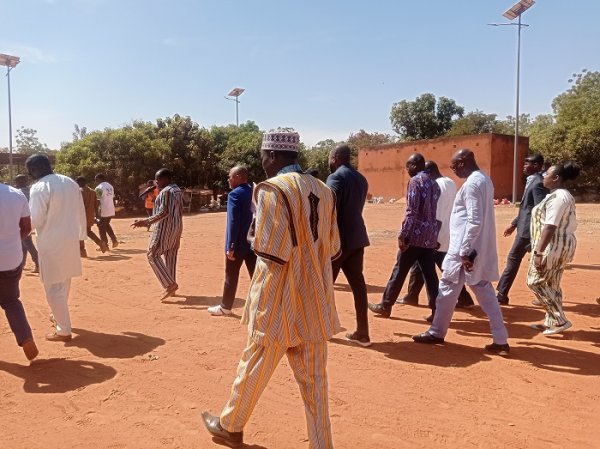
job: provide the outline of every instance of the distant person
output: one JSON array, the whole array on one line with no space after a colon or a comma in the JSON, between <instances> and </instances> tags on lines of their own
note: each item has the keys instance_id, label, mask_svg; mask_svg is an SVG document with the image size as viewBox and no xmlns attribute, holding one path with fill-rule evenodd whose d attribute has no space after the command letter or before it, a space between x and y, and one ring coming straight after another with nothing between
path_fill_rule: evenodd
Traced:
<instances>
[{"instance_id":1,"label":"distant person","mask_svg":"<svg viewBox=\"0 0 600 449\"><path fill-rule=\"evenodd\" d=\"M0 305L4 311L11 330L28 360L32 360L39 354L20 298L19 283L23 268L23 261L22 240L30 234L31 226L30 211L27 200L23 193L16 189L0 182Z\"/></svg>"},{"instance_id":2,"label":"distant person","mask_svg":"<svg viewBox=\"0 0 600 449\"><path fill-rule=\"evenodd\" d=\"M27 254L29 253L34 263L34 268L33 273L39 273L39 267L38 252L35 245L31 234L29 234L22 240L23 260L23 266L25 266L27 259ZM30 197L30 188L28 185L28 177L22 174L15 177L15 187L21 191L25 196L28 202Z\"/></svg>"},{"instance_id":3,"label":"distant person","mask_svg":"<svg viewBox=\"0 0 600 449\"><path fill-rule=\"evenodd\" d=\"M98 247L104 254L108 249L108 245L104 242L93 232L92 228L96 221L97 199L95 191L88 186L86 179L82 176L78 176L76 181L80 188L86 216L86 229L87 235ZM87 253L84 244L81 250L81 257L87 257Z\"/></svg>"},{"instance_id":4,"label":"distant person","mask_svg":"<svg viewBox=\"0 0 600 449\"><path fill-rule=\"evenodd\" d=\"M40 261L40 277L45 290L48 303L51 309L55 326L55 332L47 335L46 340L66 342L71 340L71 322L68 305L68 300L72 278L82 274L80 250L87 231L85 210L79 186L71 178L53 173L48 156L41 154L35 154L26 159L26 166L29 173L36 182L32 185L30 201L32 227L36 229Z\"/></svg>"},{"instance_id":5,"label":"distant person","mask_svg":"<svg viewBox=\"0 0 600 449\"><path fill-rule=\"evenodd\" d=\"M159 281L164 289L161 300L173 295L179 289L176 280L176 271L177 259L183 227L182 213L183 201L183 195L180 189L172 180L172 172L166 168L162 168L156 172L155 179L159 194L155 201L154 214L146 219L135 220L131 227L146 227L153 225L147 256L150 265Z\"/></svg>"},{"instance_id":6,"label":"distant person","mask_svg":"<svg viewBox=\"0 0 600 449\"><path fill-rule=\"evenodd\" d=\"M336 200L337 224L339 229L342 255L332 263L334 283L341 269L344 273L353 294L356 317L356 331L346 334L346 339L361 346L366 347L371 346L368 321L368 300L366 283L363 274L364 248L370 245L362 214L368 190L368 183L365 177L352 167L350 160L352 150L346 145L341 145L330 151L328 160L331 173L327 179L327 184L335 194Z\"/></svg>"},{"instance_id":7,"label":"distant person","mask_svg":"<svg viewBox=\"0 0 600 449\"><path fill-rule=\"evenodd\" d=\"M298 383L304 404L308 431L308 447L312 449L332 449L333 445L328 407L327 360L327 342L339 329L339 322L335 306L331 262L339 255L340 245L336 219L334 194L326 185L312 176L304 173L297 162L299 139L297 132L267 132L263 138L261 157L263 167L269 179L255 187L256 208L254 250L258 258L242 320L248 327L248 342L241 359L229 399L219 416L213 416L207 412L202 413L203 422L210 434L222 443L232 447L241 447L243 443L243 429L281 359L285 355Z\"/></svg>"},{"instance_id":8,"label":"distant person","mask_svg":"<svg viewBox=\"0 0 600 449\"><path fill-rule=\"evenodd\" d=\"M536 154L531 154L525 158L523 172L527 177L526 185L519 208L518 215L504 231L504 237L510 236L515 230L517 231L514 242L508 254L506 267L497 285L497 299L500 304L505 305L509 303L509 292L517 275L522 260L526 253L531 251L530 225L532 209L544 199L548 193L548 189L544 187L542 174L544 162L543 156Z\"/></svg>"},{"instance_id":9,"label":"distant person","mask_svg":"<svg viewBox=\"0 0 600 449\"><path fill-rule=\"evenodd\" d=\"M498 265L496 245L494 205L494 189L491 179L478 168L473 152L467 149L461 149L452 157L450 167L458 177L466 180L456 196L450 221L450 238L448 251L442 266L442 273L433 321L429 330L412 338L418 343L439 344L444 342L460 292L466 282L470 286L483 310L489 318L493 342L484 348L489 352L502 355L508 354L510 349L507 341L508 335L500 308L491 282L498 279Z\"/></svg>"},{"instance_id":10,"label":"distant person","mask_svg":"<svg viewBox=\"0 0 600 449\"><path fill-rule=\"evenodd\" d=\"M448 177L442 176L437 165L434 161L426 161L425 168L438 185L441 191L436 210L436 219L441 222L441 226L438 236L438 241L439 247L434 250L434 259L437 266L442 270L442 264L448 250L450 235L450 228L449 224L456 193L456 185L452 179ZM417 262L410 269L410 276L407 295L396 303L417 305L420 292L424 284L422 273ZM475 304L464 286L460 292L458 299L457 308L469 308Z\"/></svg>"},{"instance_id":11,"label":"distant person","mask_svg":"<svg viewBox=\"0 0 600 449\"><path fill-rule=\"evenodd\" d=\"M245 264L251 279L254 272L256 261L256 257L248 241L248 232L253 219L252 202L252 186L248 182L248 169L243 166L237 166L230 169L228 181L232 191L228 194L227 207L227 217L225 247L225 277L222 301L220 305L207 308L207 312L214 316L231 315L237 289L241 265Z\"/></svg>"},{"instance_id":12,"label":"distant person","mask_svg":"<svg viewBox=\"0 0 600 449\"><path fill-rule=\"evenodd\" d=\"M114 232L110 223L113 216L115 216L114 193L114 189L112 185L107 182L104 174L98 174L94 177L97 184L95 191L97 197L99 201L99 219L98 223L100 238L105 244L106 248L108 245L108 237L110 237L112 241L112 249L116 248L118 245L118 240Z\"/></svg>"},{"instance_id":13,"label":"distant person","mask_svg":"<svg viewBox=\"0 0 600 449\"><path fill-rule=\"evenodd\" d=\"M526 283L546 310L545 323L531 326L548 336L560 333L570 328L572 324L565 316L562 305L562 291L560 285L561 279L567 264L573 260L577 244L575 234L577 227L575 200L566 188L566 183L577 178L580 172L580 167L571 163L553 165L548 169L544 176L543 183L550 193L533 209L531 215L531 243L534 251L530 263Z\"/></svg>"},{"instance_id":14,"label":"distant person","mask_svg":"<svg viewBox=\"0 0 600 449\"><path fill-rule=\"evenodd\" d=\"M143 196L145 196L144 201L145 210L148 217L152 216L154 207L155 201L159 193L159 189L156 186L154 180L148 180L146 184L146 189L143 191L145 192ZM148 226L147 230L150 230L150 226Z\"/></svg>"},{"instance_id":15,"label":"distant person","mask_svg":"<svg viewBox=\"0 0 600 449\"><path fill-rule=\"evenodd\" d=\"M407 159L406 166L410 179L407 190L405 217L398 238L398 248L397 259L391 275L383 294L381 304L369 304L369 310L383 317L390 317L392 308L396 301L411 267L417 262L421 268L427 292L432 313L426 320L431 320L435 309L435 301L438 291L438 278L435 267L434 252L438 245L438 234L441 224L436 218L437 203L440 195L440 188L429 172L425 168L425 159L421 154L415 153Z\"/></svg>"}]
</instances>

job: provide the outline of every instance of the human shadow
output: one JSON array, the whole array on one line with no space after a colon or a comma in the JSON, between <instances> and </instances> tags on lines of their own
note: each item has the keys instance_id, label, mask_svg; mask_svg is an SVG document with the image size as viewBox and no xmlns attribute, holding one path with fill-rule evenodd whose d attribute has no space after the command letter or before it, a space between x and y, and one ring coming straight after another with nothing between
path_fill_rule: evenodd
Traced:
<instances>
[{"instance_id":1,"label":"human shadow","mask_svg":"<svg viewBox=\"0 0 600 449\"><path fill-rule=\"evenodd\" d=\"M459 344L446 342L444 345L431 345L421 344L410 341L403 341L401 342L374 342L370 348L381 353L386 357L395 360L411 363L444 367L467 367L477 363L490 360L490 356L486 355L481 348L472 347ZM408 334L396 333L394 335L410 337Z\"/></svg>"},{"instance_id":2,"label":"human shadow","mask_svg":"<svg viewBox=\"0 0 600 449\"><path fill-rule=\"evenodd\" d=\"M82 360L73 360L61 358L38 359L29 366L6 362L0 360L0 370L24 379L23 390L28 393L64 393L77 390L93 384L98 384L115 377L117 371L113 368L102 363Z\"/></svg>"},{"instance_id":3,"label":"human shadow","mask_svg":"<svg viewBox=\"0 0 600 449\"><path fill-rule=\"evenodd\" d=\"M594 270L600 270L600 264L568 264L566 267L567 270L573 269Z\"/></svg>"},{"instance_id":4,"label":"human shadow","mask_svg":"<svg viewBox=\"0 0 600 449\"><path fill-rule=\"evenodd\" d=\"M64 344L68 347L77 347L85 349L97 357L104 358L132 358L143 355L165 344L165 340L158 338L135 332L124 332L121 334L111 334L81 329L74 328L73 331L76 335L70 342Z\"/></svg>"},{"instance_id":5,"label":"human shadow","mask_svg":"<svg viewBox=\"0 0 600 449\"><path fill-rule=\"evenodd\" d=\"M593 353L572 348L534 342L521 342L511 353L512 358L520 360L542 369L550 371L580 375L592 376L596 376L600 375L600 355Z\"/></svg>"},{"instance_id":6,"label":"human shadow","mask_svg":"<svg viewBox=\"0 0 600 449\"><path fill-rule=\"evenodd\" d=\"M182 306L188 306L185 308L192 308L205 309L211 306L220 305L222 298L221 296L197 296L191 295L177 294L162 301L163 304L177 305ZM240 307L245 304L245 300L237 297L234 301L233 307Z\"/></svg>"},{"instance_id":7,"label":"human shadow","mask_svg":"<svg viewBox=\"0 0 600 449\"><path fill-rule=\"evenodd\" d=\"M336 282L334 285L334 289L337 291L346 292L352 292L351 288L350 288L349 284ZM366 284L367 289L367 293L383 293L385 290L385 288L380 286L374 285Z\"/></svg>"},{"instance_id":8,"label":"human shadow","mask_svg":"<svg viewBox=\"0 0 600 449\"><path fill-rule=\"evenodd\" d=\"M131 257L115 253L110 253L112 254L106 254L98 255L95 257L90 259L97 261L119 261L131 259Z\"/></svg>"},{"instance_id":9,"label":"human shadow","mask_svg":"<svg viewBox=\"0 0 600 449\"><path fill-rule=\"evenodd\" d=\"M242 449L269 449L264 446L255 444L243 444L240 446L238 446ZM230 447L230 446L222 442L223 441L213 437L212 439L213 443L214 443L220 446L225 446Z\"/></svg>"},{"instance_id":10,"label":"human shadow","mask_svg":"<svg viewBox=\"0 0 600 449\"><path fill-rule=\"evenodd\" d=\"M567 313L573 313L581 315L585 315L590 317L599 318L600 316L600 305L594 302L594 303L583 304L579 303L563 303L563 310Z\"/></svg>"},{"instance_id":11,"label":"human shadow","mask_svg":"<svg viewBox=\"0 0 600 449\"><path fill-rule=\"evenodd\" d=\"M111 250L115 253L118 254L128 254L132 255L141 254L146 254L147 250L131 248L122 248L120 247L116 249Z\"/></svg>"}]
</instances>

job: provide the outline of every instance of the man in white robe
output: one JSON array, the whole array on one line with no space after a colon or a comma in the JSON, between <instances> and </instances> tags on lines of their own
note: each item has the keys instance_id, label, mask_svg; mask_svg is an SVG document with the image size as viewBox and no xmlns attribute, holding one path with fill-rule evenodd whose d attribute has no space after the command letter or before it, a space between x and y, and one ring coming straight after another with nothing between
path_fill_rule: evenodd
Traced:
<instances>
[{"instance_id":1,"label":"man in white robe","mask_svg":"<svg viewBox=\"0 0 600 449\"><path fill-rule=\"evenodd\" d=\"M436 311L431 327L427 332L414 336L413 340L419 343L440 344L444 342L460 292L465 283L470 286L481 307L489 318L493 342L484 348L489 352L504 355L509 352L508 335L500 308L491 281L499 280L493 195L493 185L491 179L481 171L477 165L472 151L464 149L457 152L452 158L450 167L457 176L466 180L456 196L450 221L450 239L448 251L442 266L443 273L439 286L439 293L436 300Z\"/></svg>"},{"instance_id":2,"label":"man in white robe","mask_svg":"<svg viewBox=\"0 0 600 449\"><path fill-rule=\"evenodd\" d=\"M36 229L40 264L40 277L46 293L47 300L52 312L56 330L45 338L50 341L71 341L71 323L68 305L71 278L82 275L80 255L80 242L85 239L87 230L84 206L78 185L71 178L53 173L48 158L42 154L36 154L27 159L26 168L35 181L30 190L30 204L32 228Z\"/></svg>"}]
</instances>

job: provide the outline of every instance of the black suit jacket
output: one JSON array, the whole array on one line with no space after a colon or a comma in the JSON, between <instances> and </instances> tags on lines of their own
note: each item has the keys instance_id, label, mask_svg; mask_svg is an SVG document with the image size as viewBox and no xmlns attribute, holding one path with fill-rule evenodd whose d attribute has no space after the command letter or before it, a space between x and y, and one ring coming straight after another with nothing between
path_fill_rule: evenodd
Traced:
<instances>
[{"instance_id":1,"label":"black suit jacket","mask_svg":"<svg viewBox=\"0 0 600 449\"><path fill-rule=\"evenodd\" d=\"M549 192L543 185L543 178L541 173L535 173L533 179L526 188L522 200L520 204L518 216L513 220L512 225L517 227L517 237L528 239L530 239L530 230L531 212L534 206L535 206L541 202Z\"/></svg>"},{"instance_id":2,"label":"black suit jacket","mask_svg":"<svg viewBox=\"0 0 600 449\"><path fill-rule=\"evenodd\" d=\"M362 214L368 190L368 183L365 177L352 167L348 165L342 165L333 173L328 177L327 184L334 192L336 196L337 220L340 234L342 250L350 250L362 248L369 246L369 241Z\"/></svg>"}]
</instances>

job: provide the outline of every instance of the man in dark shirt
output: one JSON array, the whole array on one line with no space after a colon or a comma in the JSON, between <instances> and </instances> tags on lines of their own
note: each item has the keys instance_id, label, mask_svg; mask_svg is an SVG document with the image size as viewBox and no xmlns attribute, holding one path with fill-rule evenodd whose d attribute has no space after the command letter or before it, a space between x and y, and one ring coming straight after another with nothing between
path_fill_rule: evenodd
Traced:
<instances>
[{"instance_id":1,"label":"man in dark shirt","mask_svg":"<svg viewBox=\"0 0 600 449\"><path fill-rule=\"evenodd\" d=\"M509 298L508 294L517 274L522 260L526 253L531 250L530 231L531 212L534 206L541 202L548 193L548 189L544 188L542 173L544 162L543 156L536 154L531 154L525 158L523 172L527 177L526 185L517 216L511 223L509 227L504 231L504 237L508 237L517 229L515 240L507 257L506 267L497 285L497 299L500 304L505 305L509 304Z\"/></svg>"},{"instance_id":2,"label":"man in dark shirt","mask_svg":"<svg viewBox=\"0 0 600 449\"><path fill-rule=\"evenodd\" d=\"M357 322L356 332L346 334L348 340L365 347L372 345L369 336L367 307L368 303L367 290L363 272L364 248L370 245L362 214L368 190L368 183L365 177L352 167L350 163L351 150L347 145L340 145L329 153L329 166L331 173L327 180L327 185L332 189L336 196L337 221L340 234L342 255L332 263L334 281L342 269L353 292Z\"/></svg>"},{"instance_id":3,"label":"man in dark shirt","mask_svg":"<svg viewBox=\"0 0 600 449\"><path fill-rule=\"evenodd\" d=\"M419 263L425 283L432 315L435 309L435 302L438 292L438 277L435 269L434 252L438 245L438 234L441 223L436 218L437 203L440 195L440 189L435 180L425 168L425 159L421 154L415 153L407 160L406 167L411 178L408 185L406 201L406 214L398 238L399 250L397 254L397 260L383 295L381 303L368 305L371 311L384 317L389 317L393 306L398 297L409 270L415 262ZM432 319L431 315L428 320Z\"/></svg>"},{"instance_id":4,"label":"man in dark shirt","mask_svg":"<svg viewBox=\"0 0 600 449\"><path fill-rule=\"evenodd\" d=\"M245 264L251 279L253 275L256 263L256 256L252 250L247 238L248 232L252 222L252 187L248 182L248 169L243 166L236 166L230 170L228 179L230 188L234 189L228 194L227 207L227 217L225 249L226 262L224 287L221 305L212 306L207 309L208 313L214 316L231 315L237 289L241 265Z\"/></svg>"}]
</instances>

